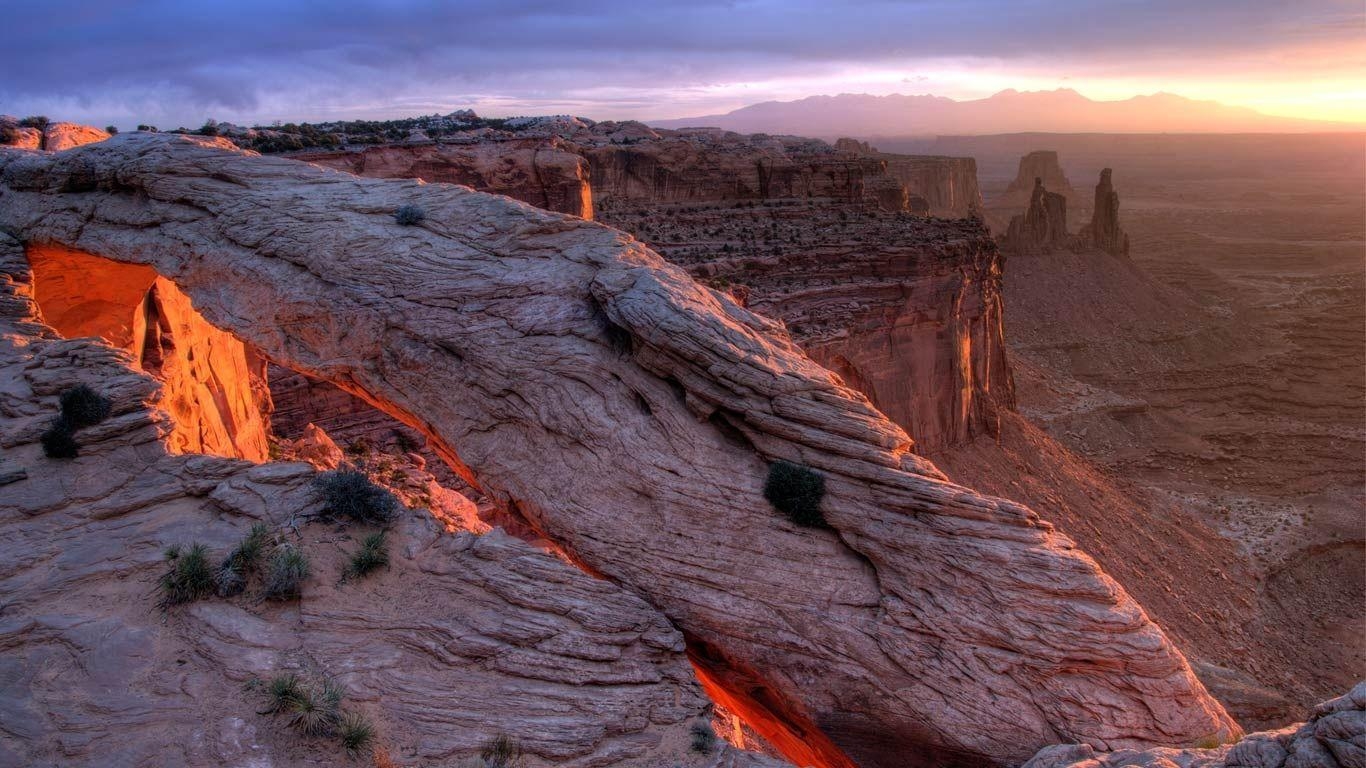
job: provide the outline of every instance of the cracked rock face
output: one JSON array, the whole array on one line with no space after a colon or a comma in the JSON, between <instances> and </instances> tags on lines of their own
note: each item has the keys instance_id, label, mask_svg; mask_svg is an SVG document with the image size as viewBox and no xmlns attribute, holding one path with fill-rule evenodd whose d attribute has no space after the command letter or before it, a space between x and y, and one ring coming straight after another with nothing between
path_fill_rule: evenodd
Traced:
<instances>
[{"instance_id":1,"label":"cracked rock face","mask_svg":"<svg viewBox=\"0 0 1366 768\"><path fill-rule=\"evenodd\" d=\"M805 357L779 327L699 285L622 232L454 186L368 179L174 137L122 136L57 155L0 153L0 223L31 244L52 243L153 268L184 291L207 320L296 370L334 382L424 432L443 457L589 568L636 592L681 628L703 673L761 733L798 763L875 766L1023 762L1047 744L1077 741L1108 749L1231 737L1238 729L1194 677L1184 659L1135 602L1067 539L1024 507L951 484L929 462L910 453L907 435L832 374ZM805 464L825 474L824 529L799 528L774 512L761 494L769 462L779 458ZM399 205L420 205L428 215L420 226L399 227L391 215Z\"/></svg>"},{"instance_id":2,"label":"cracked rock face","mask_svg":"<svg viewBox=\"0 0 1366 768\"><path fill-rule=\"evenodd\" d=\"M298 463L255 464L230 458L169 454L166 442L174 431L155 380L130 368L134 358L94 339L62 339L38 320L22 247L0 236L0 535L9 553L0 572L0 648L0 764L81 766L341 764L346 757L335 739L300 737L279 717L267 716L260 682L283 672L337 683L345 692L344 708L365 714L379 731L378 749L400 765L450 764L473 755L500 733L515 737L534 765L778 767L776 762L720 745L707 755L689 751L690 729L710 708L685 657L682 635L642 599L500 533L450 535L427 513L411 509L389 530L390 566L363 580L338 583L347 555L369 531L303 521L318 506L310 487L315 471ZM262 602L251 593L225 599L212 597L163 611L156 606L165 547L206 543L214 565L258 522L309 557L312 573L298 602ZM76 432L81 456L71 460L46 459L34 438L57 410L57 394L74 383L85 383L113 400L108 420Z\"/></svg>"},{"instance_id":3,"label":"cracked rock face","mask_svg":"<svg viewBox=\"0 0 1366 768\"><path fill-rule=\"evenodd\" d=\"M1025 764L1024 768L1355 768L1366 765L1366 682L1361 682L1344 695L1319 704L1306 722L1277 730L1250 734L1235 743L1208 749L1181 749L1163 748L1100 753L1084 745L1062 745L1046 748Z\"/></svg>"}]
</instances>

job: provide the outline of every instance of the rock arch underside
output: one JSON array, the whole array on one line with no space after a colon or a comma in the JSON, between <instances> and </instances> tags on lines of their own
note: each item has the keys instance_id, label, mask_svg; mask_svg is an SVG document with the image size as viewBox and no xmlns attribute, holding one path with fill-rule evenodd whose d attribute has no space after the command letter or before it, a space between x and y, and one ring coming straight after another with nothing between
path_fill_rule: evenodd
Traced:
<instances>
[{"instance_id":1,"label":"rock arch underside","mask_svg":"<svg viewBox=\"0 0 1366 768\"><path fill-rule=\"evenodd\" d=\"M39 262L59 254L91 255L141 267L166 306L182 294L209 324L279 364L335 384L421 432L452 467L591 571L627 588L662 612L688 639L690 656L713 692L797 764L851 766L1015 764L1049 744L1080 741L1101 749L1230 738L1239 730L1140 606L1068 539L1025 507L952 484L868 400L802 354L778 324L736 306L617 230L451 185L368 179L182 137L130 135L56 154L0 152L0 223ZM826 474L825 529L799 528L775 513L761 495L768 464L779 458L806 464ZM419 226L398 227L391 214L399 205L419 205L428 213ZM228 411L233 439L256 428ZM128 337L155 338L144 324Z\"/></svg>"}]
</instances>

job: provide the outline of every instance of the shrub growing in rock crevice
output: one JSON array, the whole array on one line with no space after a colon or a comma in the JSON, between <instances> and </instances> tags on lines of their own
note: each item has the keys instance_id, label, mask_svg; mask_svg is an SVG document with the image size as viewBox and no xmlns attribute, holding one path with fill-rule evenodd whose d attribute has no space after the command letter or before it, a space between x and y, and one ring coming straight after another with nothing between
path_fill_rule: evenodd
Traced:
<instances>
[{"instance_id":1,"label":"shrub growing in rock crevice","mask_svg":"<svg viewBox=\"0 0 1366 768\"><path fill-rule=\"evenodd\" d=\"M46 430L41 434L40 439L45 454L48 458L67 459L76 458L79 454L79 446L74 437L73 429L68 421L60 416L53 419Z\"/></svg>"},{"instance_id":2,"label":"shrub growing in rock crevice","mask_svg":"<svg viewBox=\"0 0 1366 768\"><path fill-rule=\"evenodd\" d=\"M364 473L353 470L337 470L320 475L313 483L324 503L322 513L323 518L385 527L398 515L402 505L392 492L373 483Z\"/></svg>"},{"instance_id":3,"label":"shrub growing in rock crevice","mask_svg":"<svg viewBox=\"0 0 1366 768\"><path fill-rule=\"evenodd\" d=\"M715 749L717 737L710 723L704 720L699 720L690 727L691 742L690 747L692 751L709 755Z\"/></svg>"},{"instance_id":4,"label":"shrub growing in rock crevice","mask_svg":"<svg viewBox=\"0 0 1366 768\"><path fill-rule=\"evenodd\" d=\"M206 545L195 543L186 550L177 547L170 547L166 552L166 559L170 566L169 570L161 577L159 584L162 594L162 607L168 607L198 600L208 596L214 589L214 574L208 558L208 551Z\"/></svg>"},{"instance_id":5,"label":"shrub growing in rock crevice","mask_svg":"<svg viewBox=\"0 0 1366 768\"><path fill-rule=\"evenodd\" d=\"M300 596L303 583L311 572L308 558L300 551L289 544L278 547L269 562L262 594L265 599L284 600L295 599Z\"/></svg>"},{"instance_id":6,"label":"shrub growing in rock crevice","mask_svg":"<svg viewBox=\"0 0 1366 768\"><path fill-rule=\"evenodd\" d=\"M412 205L404 205L395 210L394 215L396 223L403 226L412 226L420 223L426 218L426 214L425 210L418 206Z\"/></svg>"},{"instance_id":7,"label":"shrub growing in rock crevice","mask_svg":"<svg viewBox=\"0 0 1366 768\"><path fill-rule=\"evenodd\" d=\"M786 515L793 522L804 527L826 527L827 523L819 507L825 492L825 482L822 474L808 467L779 459L771 464L763 492L766 499L778 510Z\"/></svg>"},{"instance_id":8,"label":"shrub growing in rock crevice","mask_svg":"<svg viewBox=\"0 0 1366 768\"><path fill-rule=\"evenodd\" d=\"M363 577L376 570L389 564L388 546L385 532L381 531L364 538L360 548L350 556L349 563L343 574L343 580Z\"/></svg>"},{"instance_id":9,"label":"shrub growing in rock crevice","mask_svg":"<svg viewBox=\"0 0 1366 768\"><path fill-rule=\"evenodd\" d=\"M483 768L516 768L521 765L523 756L522 750L516 740L506 735L499 735L485 744L480 755Z\"/></svg>"},{"instance_id":10,"label":"shrub growing in rock crevice","mask_svg":"<svg viewBox=\"0 0 1366 768\"><path fill-rule=\"evenodd\" d=\"M219 597L230 597L241 593L245 588L248 577L259 569L261 557L269 538L268 528L263 524L259 523L252 526L248 534L229 554L219 566L215 574L215 585Z\"/></svg>"},{"instance_id":11,"label":"shrub growing in rock crevice","mask_svg":"<svg viewBox=\"0 0 1366 768\"><path fill-rule=\"evenodd\" d=\"M74 429L96 425L108 417L112 406L110 400L83 383L67 389L60 394L62 416Z\"/></svg>"}]
</instances>

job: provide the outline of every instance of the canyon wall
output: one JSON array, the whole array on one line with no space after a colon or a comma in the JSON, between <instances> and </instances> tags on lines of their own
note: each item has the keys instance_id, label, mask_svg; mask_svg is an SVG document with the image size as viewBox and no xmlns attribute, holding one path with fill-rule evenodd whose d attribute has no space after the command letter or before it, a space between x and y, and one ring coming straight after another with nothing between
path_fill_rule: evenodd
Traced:
<instances>
[{"instance_id":1,"label":"canyon wall","mask_svg":"<svg viewBox=\"0 0 1366 768\"><path fill-rule=\"evenodd\" d=\"M933 220L868 212L827 203L793 205L674 208L665 217L659 209L608 208L603 221L638 234L672 262L682 265L699 280L742 300L751 309L784 322L794 338L811 357L835 372L910 433L918 451L933 451L996 432L999 411L1014 407L1013 385L1003 337L1002 259L996 245L978 222Z\"/></svg>"},{"instance_id":2,"label":"canyon wall","mask_svg":"<svg viewBox=\"0 0 1366 768\"><path fill-rule=\"evenodd\" d=\"M330 380L423 432L446 460L594 572L637 592L683 630L692 658L755 728L798 764L880 766L1018 763L1060 739L1111 748L1229 738L1239 730L1196 679L1184 659L1134 601L1071 542L1027 508L949 483L931 463L909 452L910 439L858 393L804 356L780 326L701 286L623 232L449 185L365 180L281 159L255 157L178 136L124 136L53 156L0 150L0 223L29 243L52 243L154 268L188 294L204 317L299 371ZM777 459L800 463L824 474L823 527L801 528L775 512L763 495L766 474ZM389 214L403 204L422 205L430 214L420 226L400 227Z\"/></svg>"},{"instance_id":3,"label":"canyon wall","mask_svg":"<svg viewBox=\"0 0 1366 768\"><path fill-rule=\"evenodd\" d=\"M1058 152L1050 150L1036 150L1028 153L1020 158L1017 174L1000 198L992 200L994 205L1027 205L1032 196L1036 183L1040 183L1049 190L1066 198L1071 198L1077 195L1061 168Z\"/></svg>"},{"instance_id":4,"label":"canyon wall","mask_svg":"<svg viewBox=\"0 0 1366 768\"><path fill-rule=\"evenodd\" d=\"M556 138L532 138L528 139L457 144L449 143L428 143L377 146L339 152L315 152L292 155L296 159L375 178L420 178L430 182L463 184L484 191L508 196L545 209L593 219L593 204L587 162Z\"/></svg>"}]
</instances>

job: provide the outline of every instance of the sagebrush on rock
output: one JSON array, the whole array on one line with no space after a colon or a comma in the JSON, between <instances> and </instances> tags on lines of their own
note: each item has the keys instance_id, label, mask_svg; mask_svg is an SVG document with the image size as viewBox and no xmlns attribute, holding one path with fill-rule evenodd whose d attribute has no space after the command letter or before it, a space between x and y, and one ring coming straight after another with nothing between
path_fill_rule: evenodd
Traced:
<instances>
[{"instance_id":1,"label":"sagebrush on rock","mask_svg":"<svg viewBox=\"0 0 1366 768\"><path fill-rule=\"evenodd\" d=\"M239 594L245 589L248 576L258 570L262 553L269 536L268 528L263 524L254 524L249 533L229 554L220 565L215 574L215 586L220 597L227 597Z\"/></svg>"},{"instance_id":2,"label":"sagebrush on rock","mask_svg":"<svg viewBox=\"0 0 1366 768\"><path fill-rule=\"evenodd\" d=\"M819 507L825 492L824 476L818 472L802 465L780 460L771 464L763 493L765 498L777 509L785 514L796 524L809 527L823 527L827 524Z\"/></svg>"},{"instance_id":3,"label":"sagebrush on rock","mask_svg":"<svg viewBox=\"0 0 1366 768\"><path fill-rule=\"evenodd\" d=\"M283 545L276 550L269 564L262 595L267 599L278 600L294 599L300 596L303 583L310 573L310 566L307 557L295 547L288 545Z\"/></svg>"},{"instance_id":4,"label":"sagebrush on rock","mask_svg":"<svg viewBox=\"0 0 1366 768\"><path fill-rule=\"evenodd\" d=\"M64 417L56 417L50 423L48 427L40 436L40 441L46 456L50 458L68 459L75 458L79 455L79 446L74 437L73 430L69 422Z\"/></svg>"},{"instance_id":5,"label":"sagebrush on rock","mask_svg":"<svg viewBox=\"0 0 1366 768\"><path fill-rule=\"evenodd\" d=\"M80 384L63 391L60 396L62 417L70 424L73 429L96 425L108 417L112 407L111 401L85 384Z\"/></svg>"},{"instance_id":6,"label":"sagebrush on rock","mask_svg":"<svg viewBox=\"0 0 1366 768\"><path fill-rule=\"evenodd\" d=\"M194 543L186 551L174 546L166 551L166 559L170 565L169 571L161 577L159 584L162 594L162 606L168 607L198 600L208 596L214 592L214 573L209 563L207 546L203 544Z\"/></svg>"},{"instance_id":7,"label":"sagebrush on rock","mask_svg":"<svg viewBox=\"0 0 1366 768\"><path fill-rule=\"evenodd\" d=\"M321 474L314 483L323 501L322 518L380 526L385 526L398 516L403 506L392 492L375 484L364 473L354 470L337 470Z\"/></svg>"},{"instance_id":8,"label":"sagebrush on rock","mask_svg":"<svg viewBox=\"0 0 1366 768\"><path fill-rule=\"evenodd\" d=\"M365 538L360 548L350 556L349 563L343 574L343 579L363 577L377 569L389 565L389 557L387 541L385 532L381 531Z\"/></svg>"}]
</instances>

